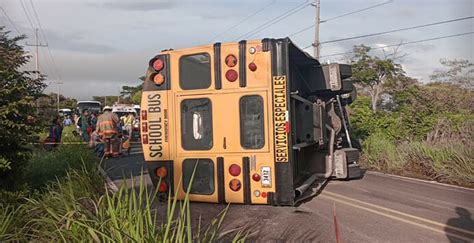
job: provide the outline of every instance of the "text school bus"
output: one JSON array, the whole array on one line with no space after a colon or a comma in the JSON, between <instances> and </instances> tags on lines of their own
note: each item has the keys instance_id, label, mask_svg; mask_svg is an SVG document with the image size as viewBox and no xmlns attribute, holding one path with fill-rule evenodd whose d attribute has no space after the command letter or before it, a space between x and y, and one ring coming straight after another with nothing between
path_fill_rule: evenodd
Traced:
<instances>
[{"instance_id":1,"label":"text school bus","mask_svg":"<svg viewBox=\"0 0 474 243\"><path fill-rule=\"evenodd\" d=\"M206 202L284 205L293 205L304 195L304 191L317 179L334 177L343 179L358 177L360 172L357 162L359 151L352 145L345 106L355 98L352 84L345 80L351 76L350 66L335 64L323 65L294 45L289 38L242 41L235 43L222 43L177 50L165 50L150 60L142 94L141 126L143 150L152 180L163 195L171 195L183 200L194 171L194 176L189 192L189 200Z\"/></svg>"}]
</instances>

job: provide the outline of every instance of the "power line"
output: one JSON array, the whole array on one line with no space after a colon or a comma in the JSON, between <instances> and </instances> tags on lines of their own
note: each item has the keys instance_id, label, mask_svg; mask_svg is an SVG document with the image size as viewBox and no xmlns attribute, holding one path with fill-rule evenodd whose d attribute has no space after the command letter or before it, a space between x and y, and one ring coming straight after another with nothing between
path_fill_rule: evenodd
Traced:
<instances>
[{"instance_id":1,"label":"power line","mask_svg":"<svg viewBox=\"0 0 474 243\"><path fill-rule=\"evenodd\" d=\"M443 36L426 39L418 40L396 44L387 45L380 47L370 47L370 50L385 49L383 48L400 46L406 45L419 43L437 40L442 39L452 38L454 37L463 36L467 35L474 34L474 32L464 32L466 33L462 33L456 34ZM348 52L338 53L320 56L323 57L327 57L336 56L354 53L354 51L352 51ZM302 49L306 49L312 46L313 45L310 45Z\"/></svg>"},{"instance_id":2,"label":"power line","mask_svg":"<svg viewBox=\"0 0 474 243\"><path fill-rule=\"evenodd\" d=\"M30 25L30 28L31 26L33 33L35 29L35 28L33 24L27 11L23 2L23 0L20 0L21 5L24 12Z\"/></svg>"},{"instance_id":3,"label":"power line","mask_svg":"<svg viewBox=\"0 0 474 243\"><path fill-rule=\"evenodd\" d=\"M249 37L273 25L290 16L310 5L306 0L306 1L285 12L278 16L253 29L242 35L237 38L236 39L236 40L241 39L245 37Z\"/></svg>"},{"instance_id":4,"label":"power line","mask_svg":"<svg viewBox=\"0 0 474 243\"><path fill-rule=\"evenodd\" d=\"M224 34L235 28L256 15L266 9L270 6L274 4L277 1L275 0L271 0L273 1L261 8L249 15L244 18L224 31L213 37L210 41L211 42Z\"/></svg>"},{"instance_id":5,"label":"power line","mask_svg":"<svg viewBox=\"0 0 474 243\"><path fill-rule=\"evenodd\" d=\"M15 24L12 20L8 15L4 9L4 8L0 6L0 8L8 20L11 24L13 28L18 34L19 35L21 35L21 33L18 28L17 28Z\"/></svg>"},{"instance_id":6,"label":"power line","mask_svg":"<svg viewBox=\"0 0 474 243\"><path fill-rule=\"evenodd\" d=\"M30 0L31 7L33 10L34 15L36 19L36 21L43 37L43 38L46 43L46 45L45 45L48 50L49 57L51 58L52 68L54 71L54 72L56 75L57 82L60 82L61 78L61 74L59 72L57 64L56 66L56 62L54 59L53 53L52 53L48 43L48 38L47 38L45 33L44 32L43 27L36 11L35 5L34 5L32 0Z\"/></svg>"},{"instance_id":7,"label":"power line","mask_svg":"<svg viewBox=\"0 0 474 243\"><path fill-rule=\"evenodd\" d=\"M324 23L332 20L344 17L350 15L368 10L384 5L394 2L391 0L386 2L373 5L370 6L365 8L350 12L336 16L329 18L325 20L321 20L320 23ZM289 35L289 37L294 36L303 32L307 30L311 29L316 25L314 24L311 25L306 27L298 31L293 33L294 34Z\"/></svg>"},{"instance_id":8,"label":"power line","mask_svg":"<svg viewBox=\"0 0 474 243\"><path fill-rule=\"evenodd\" d=\"M395 0L389 0L389 1L382 3L370 6L362 9L347 13L337 16L332 17L328 19L321 21L321 23L327 22L332 20L340 18L357 13L361 12L378 7L384 5L388 4L393 2Z\"/></svg>"},{"instance_id":9,"label":"power line","mask_svg":"<svg viewBox=\"0 0 474 243\"><path fill-rule=\"evenodd\" d=\"M437 22L426 24L415 26L398 29L381 32L363 35L350 37L325 41L321 42L322 44L338 42L356 39L369 37L381 35L391 33L421 28L431 26L443 24L460 21L474 18L474 16L468 16L470 17L459 18L445 21Z\"/></svg>"},{"instance_id":10,"label":"power line","mask_svg":"<svg viewBox=\"0 0 474 243\"><path fill-rule=\"evenodd\" d=\"M48 44L48 43L42 27L41 23L39 19L35 8L33 4L32 0L30 0L30 4L33 10L34 16L38 24L39 28L44 40L46 43L47 46Z\"/></svg>"},{"instance_id":11,"label":"power line","mask_svg":"<svg viewBox=\"0 0 474 243\"><path fill-rule=\"evenodd\" d=\"M47 38L42 27L41 22L39 18L35 7L32 0L30 0L30 3L34 13L34 15L38 24L40 30L43 36L44 41L46 42L46 46L48 51L49 56L50 56L54 71L58 80L58 83L61 78L53 55L49 46Z\"/></svg>"}]
</instances>

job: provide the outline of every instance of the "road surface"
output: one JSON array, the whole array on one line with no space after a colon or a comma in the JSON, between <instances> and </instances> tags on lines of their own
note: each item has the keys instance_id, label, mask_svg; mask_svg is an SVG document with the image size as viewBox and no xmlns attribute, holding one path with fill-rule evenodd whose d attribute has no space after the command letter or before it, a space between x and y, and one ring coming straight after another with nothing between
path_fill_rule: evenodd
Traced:
<instances>
[{"instance_id":1,"label":"road surface","mask_svg":"<svg viewBox=\"0 0 474 243\"><path fill-rule=\"evenodd\" d=\"M318 196L296 207L283 207L248 205L231 205L224 221L224 230L236 229L242 227L247 227L252 233L251 239L258 241L327 242L335 242L334 211L337 219L342 242L474 242L474 190L372 172L367 172L363 179L350 181L330 181ZM113 182L118 185L122 184L124 176L139 177L144 164L138 145L134 145L133 155L120 159L111 159L104 162L104 167ZM204 224L217 216L226 206L206 203L192 203L191 208L194 222L196 225L200 216ZM165 206L161 204L157 206L165 214ZM151 182L146 175L147 183Z\"/></svg>"}]
</instances>

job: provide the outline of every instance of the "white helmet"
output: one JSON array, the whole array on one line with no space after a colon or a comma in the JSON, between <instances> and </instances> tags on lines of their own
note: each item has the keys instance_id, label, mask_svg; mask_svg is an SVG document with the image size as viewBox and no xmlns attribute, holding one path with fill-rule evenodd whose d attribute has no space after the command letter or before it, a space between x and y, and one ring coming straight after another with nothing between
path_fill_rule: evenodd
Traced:
<instances>
[{"instance_id":1,"label":"white helmet","mask_svg":"<svg viewBox=\"0 0 474 243\"><path fill-rule=\"evenodd\" d=\"M110 106L105 106L103 109L103 111L110 110L108 111L112 111L112 107Z\"/></svg>"}]
</instances>

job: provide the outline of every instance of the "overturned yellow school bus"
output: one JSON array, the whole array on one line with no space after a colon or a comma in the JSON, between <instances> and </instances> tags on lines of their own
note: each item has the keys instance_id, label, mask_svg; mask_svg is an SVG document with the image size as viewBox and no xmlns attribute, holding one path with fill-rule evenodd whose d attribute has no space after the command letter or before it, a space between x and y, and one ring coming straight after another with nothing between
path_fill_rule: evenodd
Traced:
<instances>
[{"instance_id":1,"label":"overturned yellow school bus","mask_svg":"<svg viewBox=\"0 0 474 243\"><path fill-rule=\"evenodd\" d=\"M358 163L359 153L352 140L345 107L355 99L355 90L350 81L351 69L348 65L333 64L323 65L293 44L289 38L241 41L232 43L221 43L176 50L164 50L149 61L141 102L141 141L150 176L161 194L176 196L182 200L187 190L191 201L256 204L293 205L302 198L305 190L316 180L324 178L348 179L361 176Z\"/></svg>"}]
</instances>

